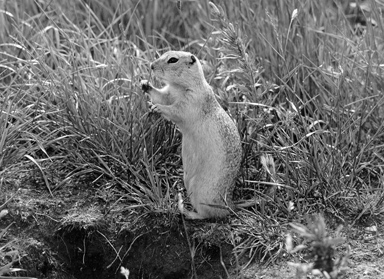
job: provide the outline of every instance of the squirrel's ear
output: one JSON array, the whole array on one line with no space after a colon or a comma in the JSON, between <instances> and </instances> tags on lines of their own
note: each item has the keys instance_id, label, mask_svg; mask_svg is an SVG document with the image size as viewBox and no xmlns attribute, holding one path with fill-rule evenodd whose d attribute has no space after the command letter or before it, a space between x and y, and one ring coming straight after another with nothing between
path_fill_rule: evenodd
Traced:
<instances>
[{"instance_id":1,"label":"squirrel's ear","mask_svg":"<svg viewBox=\"0 0 384 279\"><path fill-rule=\"evenodd\" d=\"M196 61L196 57L193 55L191 55L191 62L188 64L193 65Z\"/></svg>"}]
</instances>

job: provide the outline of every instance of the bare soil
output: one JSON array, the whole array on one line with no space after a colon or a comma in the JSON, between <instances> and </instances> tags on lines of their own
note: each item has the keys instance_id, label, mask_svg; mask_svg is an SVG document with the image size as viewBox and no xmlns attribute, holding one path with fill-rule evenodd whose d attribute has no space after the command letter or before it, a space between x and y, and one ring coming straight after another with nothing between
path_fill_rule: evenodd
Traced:
<instances>
[{"instance_id":1,"label":"bare soil","mask_svg":"<svg viewBox=\"0 0 384 279\"><path fill-rule=\"evenodd\" d=\"M141 278L263 278L295 278L296 269L286 263L290 261L299 262L304 260L299 257L280 258L277 263L266 266L256 261L245 269L240 268L242 264L233 257L231 245L220 239L218 232L224 228L230 230L229 224L224 221L220 223L184 221L177 212L149 212L145 207L127 211L125 201L114 198L110 192L114 191L112 187L96 185L93 180L65 181L57 189L53 188L51 197L39 170L32 166L28 168L20 166L3 171L0 181L1 204L8 201L2 209L7 209L8 213L0 222L0 230L10 226L5 237L0 245L11 242L10 249L17 249L22 256L18 265L27 271L16 274L20 276L32 276L38 278L60 278L64 279L81 278L124 278L120 273L120 268L124 267L130 270L130 279ZM367 279L384 278L383 237L382 226L374 224L369 227L357 225L346 230L347 243L337 252L341 254L346 253L346 247L351 247L347 265L339 278ZM64 175L59 172L48 171L50 185L56 185L63 181ZM203 233L210 242L194 237ZM305 278L318 278L313 275L309 275Z\"/></svg>"}]
</instances>

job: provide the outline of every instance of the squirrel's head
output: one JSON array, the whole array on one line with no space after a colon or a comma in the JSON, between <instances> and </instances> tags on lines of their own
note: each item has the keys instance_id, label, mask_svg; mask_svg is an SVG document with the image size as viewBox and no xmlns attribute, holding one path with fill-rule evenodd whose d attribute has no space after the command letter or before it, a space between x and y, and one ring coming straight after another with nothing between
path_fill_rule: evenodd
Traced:
<instances>
[{"instance_id":1,"label":"squirrel's head","mask_svg":"<svg viewBox=\"0 0 384 279\"><path fill-rule=\"evenodd\" d=\"M150 67L153 71L155 76L160 79L166 83L171 83L182 84L186 82L200 80L205 80L204 75L201 63L199 61L194 55L188 52L178 51L168 51L159 58L152 63Z\"/></svg>"}]
</instances>

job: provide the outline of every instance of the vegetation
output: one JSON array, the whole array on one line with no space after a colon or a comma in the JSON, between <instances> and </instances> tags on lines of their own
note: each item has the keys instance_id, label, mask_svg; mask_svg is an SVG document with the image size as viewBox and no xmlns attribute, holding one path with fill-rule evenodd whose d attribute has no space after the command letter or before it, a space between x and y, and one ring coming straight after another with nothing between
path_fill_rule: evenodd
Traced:
<instances>
[{"instance_id":1,"label":"vegetation","mask_svg":"<svg viewBox=\"0 0 384 279\"><path fill-rule=\"evenodd\" d=\"M0 204L12 211L10 198L25 181L31 181L52 200L60 199L66 191L73 193L72 187L91 192L104 203L100 214L94 207L82 213L82 208L76 208L58 220L58 231L89 230L100 233L107 222L116 223L116 215L124 216L125 221L117 231L124 228L139 236L142 232L140 225L153 214L161 214L161 222L173 228L177 225L177 185L181 184L180 134L174 126L150 112L139 86L140 79L150 79L149 63L162 53L170 49L186 50L194 53L205 62L207 78L222 105L236 121L242 137L244 157L235 192L235 201L254 201L254 206L236 212L222 224L212 227L186 222L179 230L186 233L193 262L198 241L210 246L218 240L216 232L220 232L220 241L232 244L237 266L247 266L256 260L268 263L274 262L286 252L285 239L291 222L306 223L305 216L321 212L332 229L339 223L352 225L380 223L384 212L384 148L384 87L383 68L384 64L382 2L372 0L362 3L359 10L347 1L288 0L284 1L178 1L174 2L101 0L39 1L25 0L0 2L0 173ZM0 226L0 244L11 243L12 239L5 226ZM125 264L117 249L113 248L120 265ZM10 183L9 173L18 177L19 183ZM360 18L365 19L366 26L357 25ZM0 256L0 276L5 265ZM319 227L324 228L324 221L318 221Z\"/></svg>"},{"instance_id":2,"label":"vegetation","mask_svg":"<svg viewBox=\"0 0 384 279\"><path fill-rule=\"evenodd\" d=\"M305 242L309 243L308 255L306 256L311 260L306 264L290 263L291 265L296 266L296 278L304 278L309 273L314 273L314 272L322 274L326 278L338 278L338 276L345 267L348 256L348 253L338 258L335 262L335 247L345 242L345 238L337 236L335 239L327 235L324 219L321 215L314 216L313 220L308 220L308 227L298 224L291 224L295 232L304 238ZM308 247L303 244L293 247L292 240L292 236L288 233L287 240L287 252L292 253L297 252ZM336 231L338 235L342 227L341 225Z\"/></svg>"}]
</instances>

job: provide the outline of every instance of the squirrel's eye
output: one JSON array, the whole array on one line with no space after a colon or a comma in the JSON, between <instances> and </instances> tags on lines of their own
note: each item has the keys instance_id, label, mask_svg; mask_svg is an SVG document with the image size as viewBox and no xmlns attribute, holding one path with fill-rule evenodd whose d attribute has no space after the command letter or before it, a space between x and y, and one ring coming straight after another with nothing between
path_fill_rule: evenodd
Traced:
<instances>
[{"instance_id":1,"label":"squirrel's eye","mask_svg":"<svg viewBox=\"0 0 384 279\"><path fill-rule=\"evenodd\" d=\"M170 63L175 63L179 60L177 58L173 57L169 59L167 63L169 64Z\"/></svg>"}]
</instances>

